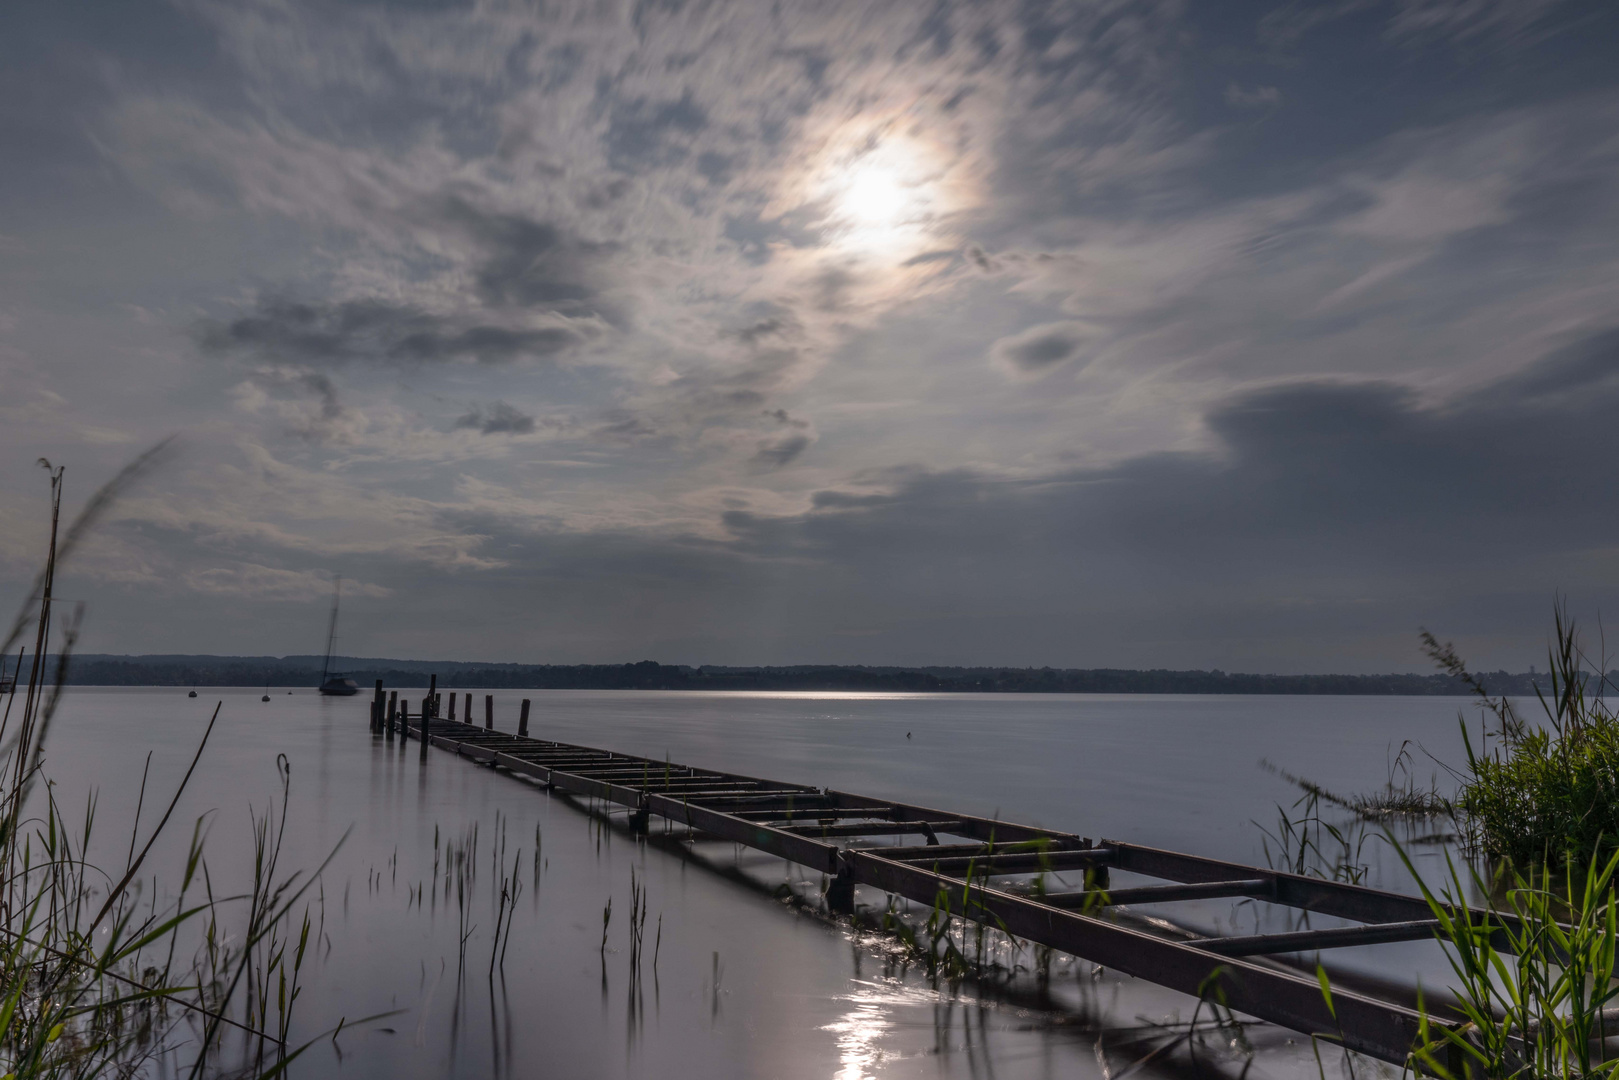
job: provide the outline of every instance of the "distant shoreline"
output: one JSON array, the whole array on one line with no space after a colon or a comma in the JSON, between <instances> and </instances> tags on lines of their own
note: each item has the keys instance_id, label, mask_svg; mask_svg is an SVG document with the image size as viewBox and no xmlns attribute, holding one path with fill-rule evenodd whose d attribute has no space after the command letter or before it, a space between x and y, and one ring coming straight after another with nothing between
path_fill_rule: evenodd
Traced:
<instances>
[{"instance_id":1,"label":"distant shoreline","mask_svg":"<svg viewBox=\"0 0 1619 1080\"><path fill-rule=\"evenodd\" d=\"M614 689L720 691L846 691L891 692L1465 696L1471 692L1459 679L1442 674L1275 675L1193 670L1169 670L805 665L757 667L664 665L652 661L615 665L532 665L339 657L334 665L365 689L381 678L388 688L425 688L432 673L444 689ZM177 686L194 687L315 686L321 673L321 657L114 656L90 654L71 658L68 684L84 686ZM1525 697L1550 688L1546 674L1496 672L1478 675L1491 693ZM1619 683L1619 671L1609 677Z\"/></svg>"}]
</instances>

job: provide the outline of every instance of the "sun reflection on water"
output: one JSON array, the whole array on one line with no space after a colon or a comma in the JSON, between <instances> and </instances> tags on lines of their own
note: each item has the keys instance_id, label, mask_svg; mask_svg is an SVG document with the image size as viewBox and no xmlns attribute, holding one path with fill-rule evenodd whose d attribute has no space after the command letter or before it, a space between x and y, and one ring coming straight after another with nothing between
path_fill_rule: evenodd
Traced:
<instances>
[{"instance_id":1,"label":"sun reflection on water","mask_svg":"<svg viewBox=\"0 0 1619 1080\"><path fill-rule=\"evenodd\" d=\"M892 1028L888 1009L880 994L863 992L850 997L851 1008L841 1019L822 1028L837 1034L840 1066L834 1076L835 1080L875 1080L877 1067L883 1059L882 1039Z\"/></svg>"},{"instance_id":2,"label":"sun reflection on water","mask_svg":"<svg viewBox=\"0 0 1619 1080\"><path fill-rule=\"evenodd\" d=\"M893 1055L884 1046L885 1039L897 1027L891 1016L895 1007L935 1004L939 998L934 992L894 983L865 982L856 992L835 999L848 1005L850 1009L838 1020L821 1028L836 1034L840 1065L832 1080L875 1080L882 1064Z\"/></svg>"}]
</instances>

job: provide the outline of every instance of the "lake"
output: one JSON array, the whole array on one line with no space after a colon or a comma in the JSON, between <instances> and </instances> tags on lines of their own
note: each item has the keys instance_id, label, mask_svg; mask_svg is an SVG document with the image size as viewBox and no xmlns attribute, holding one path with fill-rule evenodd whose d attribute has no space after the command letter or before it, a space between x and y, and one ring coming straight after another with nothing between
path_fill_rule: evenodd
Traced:
<instances>
[{"instance_id":1,"label":"lake","mask_svg":"<svg viewBox=\"0 0 1619 1080\"><path fill-rule=\"evenodd\" d=\"M656 835L645 840L531 784L434 750L427 761L367 732L368 698L325 699L304 688L206 690L195 700L175 688L71 688L49 738L46 767L59 803L77 807L96 788L98 843L107 863L123 861L146 755L152 754L143 831L184 772L216 702L223 702L217 728L153 863L159 894L176 875L193 819L209 813L209 871L219 894L245 883L252 855L249 816L278 802L277 756L291 764L291 792L283 867L315 867L338 847L309 901L317 932L295 1016L306 1039L347 1018L401 1010L315 1046L292 1073L365 1077L520 1076L715 1078L1101 1077L1119 1074L1162 1025L1189 1019L1195 1001L1057 957L1044 983L1029 952L1008 960L1032 970L1004 985L937 986L899 960L891 939L831 923L782 894L814 894L819 876L765 856L711 843L690 854ZM1267 830L1300 792L1260 760L1342 792L1381 788L1403 744L1422 783L1462 758L1457 698L706 693L496 690L496 727L515 731L519 698L534 700L531 734L700 766L823 786L1264 865ZM1275 1030L1257 1032L1253 1076L1318 1075L1307 1041ZM1432 945L1355 949L1345 964L1418 971L1428 983L1444 982L1443 960ZM1251 932L1271 925L1251 902L1215 901L1176 910L1194 924ZM489 973L501 877L521 880L504 963ZM1373 886L1407 888L1392 852L1374 836L1356 853ZM477 877L459 898L447 890L443 861L450 844L471 852L475 829ZM630 977L631 874L646 896L645 950L639 978ZM1419 867L1442 869L1441 849L1420 849ZM1147 1072L1175 1073L1173 1055Z\"/></svg>"}]
</instances>

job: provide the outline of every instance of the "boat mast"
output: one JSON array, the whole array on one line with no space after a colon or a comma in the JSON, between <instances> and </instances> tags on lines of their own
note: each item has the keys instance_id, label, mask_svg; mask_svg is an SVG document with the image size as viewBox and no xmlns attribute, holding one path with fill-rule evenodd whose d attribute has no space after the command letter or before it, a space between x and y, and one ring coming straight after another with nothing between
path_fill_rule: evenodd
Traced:
<instances>
[{"instance_id":1,"label":"boat mast","mask_svg":"<svg viewBox=\"0 0 1619 1080\"><path fill-rule=\"evenodd\" d=\"M321 686L325 686L329 677L331 660L335 647L335 637L341 588L341 578L339 574L334 580L334 596L329 625L328 638L321 682Z\"/></svg>"}]
</instances>

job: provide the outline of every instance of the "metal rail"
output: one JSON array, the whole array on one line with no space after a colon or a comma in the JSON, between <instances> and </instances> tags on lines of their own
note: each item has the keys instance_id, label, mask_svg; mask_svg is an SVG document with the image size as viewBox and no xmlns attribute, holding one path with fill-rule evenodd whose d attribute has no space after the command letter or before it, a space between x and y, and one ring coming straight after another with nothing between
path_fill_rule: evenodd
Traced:
<instances>
[{"instance_id":1,"label":"metal rail","mask_svg":"<svg viewBox=\"0 0 1619 1080\"><path fill-rule=\"evenodd\" d=\"M1422 1019L1411 1002L1335 985L1329 1006L1314 971L1246 958L1433 937L1438 925L1420 898L1110 840L1103 840L849 793L711 770L523 736L433 717L428 744L565 791L626 806L640 828L655 814L708 838L740 843L828 874L827 901L836 910L852 911L855 885L863 885L1003 929L1008 933L1195 997L1216 997L1232 1009L1308 1035L1325 1036L1355 1051L1396 1064L1406 1063ZM1240 896L1364 923L1355 927L1240 937L1177 939L1102 916L1110 906ZM1047 894L1017 890L995 880L1062 870L1085 870L1086 890ZM1127 871L1173 884L1108 890L1109 870ZM927 843L912 846L856 846L846 841L921 835ZM400 722L402 733L421 739L420 717ZM1430 1028L1448 1028L1454 1021L1430 1016ZM969 841L941 843L940 834Z\"/></svg>"}]
</instances>

